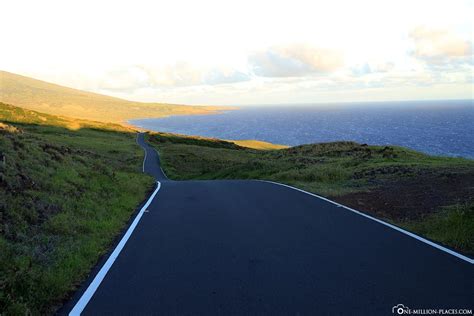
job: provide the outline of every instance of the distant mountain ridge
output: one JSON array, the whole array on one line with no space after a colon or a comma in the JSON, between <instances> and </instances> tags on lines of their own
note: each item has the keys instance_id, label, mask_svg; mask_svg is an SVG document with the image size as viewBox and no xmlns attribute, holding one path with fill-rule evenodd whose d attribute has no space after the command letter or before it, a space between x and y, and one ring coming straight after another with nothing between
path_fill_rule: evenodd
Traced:
<instances>
[{"instance_id":1,"label":"distant mountain ridge","mask_svg":"<svg viewBox=\"0 0 474 316\"><path fill-rule=\"evenodd\" d=\"M39 112L50 114L103 122L126 123L127 120L141 118L162 117L172 115L210 114L227 108L211 106L193 106L158 103L145 103L125 100L113 97L66 87L4 71L0 71L0 102L11 104Z\"/></svg>"}]
</instances>

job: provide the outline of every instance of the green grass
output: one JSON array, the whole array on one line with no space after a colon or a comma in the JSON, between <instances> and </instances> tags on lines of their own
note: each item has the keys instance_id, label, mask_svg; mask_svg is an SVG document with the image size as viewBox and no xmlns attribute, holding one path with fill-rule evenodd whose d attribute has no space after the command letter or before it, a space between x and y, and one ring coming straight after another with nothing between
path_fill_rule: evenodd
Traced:
<instances>
[{"instance_id":1,"label":"green grass","mask_svg":"<svg viewBox=\"0 0 474 316\"><path fill-rule=\"evenodd\" d=\"M266 179L288 184L335 200L401 226L409 227L413 231L465 252L471 252L473 248L472 231L464 228L472 227L474 220L472 215L462 217L465 226L454 224L453 212L447 217L444 210L445 206L474 202L474 161L466 159L431 156L401 147L391 146L370 146L353 142L340 142L306 145L278 150L256 150L240 147L233 143L216 140L179 136L161 133L148 135L148 139L160 152L164 170L170 178L178 180L195 179ZM448 217L452 220L443 222Z\"/></svg>"},{"instance_id":2,"label":"green grass","mask_svg":"<svg viewBox=\"0 0 474 316\"><path fill-rule=\"evenodd\" d=\"M47 116L46 122L51 126L35 125L37 117L33 115L6 116L1 113L11 113L12 107L0 104L0 120L7 124L0 124L0 162L5 156L5 164L0 163L0 314L51 314L86 277L101 256L106 252L138 206L153 187L153 180L141 172L143 152L135 143L135 133L123 131L119 132L91 123L94 127L71 130L62 126L61 119Z\"/></svg>"},{"instance_id":3,"label":"green grass","mask_svg":"<svg viewBox=\"0 0 474 316\"><path fill-rule=\"evenodd\" d=\"M177 180L196 179L262 179L278 181L294 185L328 196L336 196L352 192L368 190L378 182L388 178L399 177L404 178L415 177L417 173L429 170L438 171L443 169L474 170L474 161L457 158L435 157L399 147L370 146L358 144L354 142L340 142L299 146L280 150L254 150L238 146L229 142L207 139L201 139L164 134L153 134L147 138L161 153L164 168L170 177Z\"/></svg>"},{"instance_id":4,"label":"green grass","mask_svg":"<svg viewBox=\"0 0 474 316\"><path fill-rule=\"evenodd\" d=\"M91 269L108 249L131 216L134 210L153 186L153 179L141 173L143 151L135 144L135 132L122 126L72 119L39 113L0 103L0 313L8 315L25 314L52 314L87 276ZM384 209L382 217L432 239L465 252L473 253L473 215L474 161L465 159L434 157L399 147L368 146L350 142L307 145L278 150L258 150L246 148L228 141L164 134L153 134L147 138L160 152L164 168L168 176L174 179L266 179L285 183L338 200L356 203L367 194L366 202L384 196L388 197L365 211L377 213L383 203L405 206L417 198L403 196L409 192L418 192L421 198L430 193L443 198L427 209L421 209L414 204L403 214ZM438 190L429 193L430 186Z\"/></svg>"},{"instance_id":5,"label":"green grass","mask_svg":"<svg viewBox=\"0 0 474 316\"><path fill-rule=\"evenodd\" d=\"M419 233L426 236L431 239L439 241L445 244L451 245L455 248L459 249L463 249L468 253L474 254L474 203L467 203L463 204L458 204L442 208L438 213L431 215L424 219L409 223L401 224L408 229Z\"/></svg>"}]
</instances>

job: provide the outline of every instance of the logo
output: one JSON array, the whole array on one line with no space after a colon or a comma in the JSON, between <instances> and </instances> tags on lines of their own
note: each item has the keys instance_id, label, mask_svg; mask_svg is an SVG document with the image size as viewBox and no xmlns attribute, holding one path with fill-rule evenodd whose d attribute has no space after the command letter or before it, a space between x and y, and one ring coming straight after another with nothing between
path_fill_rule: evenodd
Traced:
<instances>
[{"instance_id":1,"label":"logo","mask_svg":"<svg viewBox=\"0 0 474 316\"><path fill-rule=\"evenodd\" d=\"M400 315L407 314L409 313L409 308L405 306L402 304L398 304L392 307L392 313Z\"/></svg>"},{"instance_id":2,"label":"logo","mask_svg":"<svg viewBox=\"0 0 474 316\"><path fill-rule=\"evenodd\" d=\"M473 310L464 308L456 309L452 308L448 309L442 308L441 309L437 308L422 308L412 309L402 304L398 304L392 307L392 314L399 315L473 315Z\"/></svg>"}]
</instances>

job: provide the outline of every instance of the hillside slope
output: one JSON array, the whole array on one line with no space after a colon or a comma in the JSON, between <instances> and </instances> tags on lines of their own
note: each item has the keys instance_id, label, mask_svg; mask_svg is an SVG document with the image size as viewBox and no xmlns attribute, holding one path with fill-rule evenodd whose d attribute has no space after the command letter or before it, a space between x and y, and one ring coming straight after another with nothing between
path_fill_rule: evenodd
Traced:
<instances>
[{"instance_id":1,"label":"hillside slope","mask_svg":"<svg viewBox=\"0 0 474 316\"><path fill-rule=\"evenodd\" d=\"M70 88L15 74L3 71L0 71L0 102L11 104L44 113L96 121L107 122L123 123L130 119L163 117L171 115L194 114L211 114L224 108L220 107L175 105L169 104L135 102Z\"/></svg>"},{"instance_id":2,"label":"hillside slope","mask_svg":"<svg viewBox=\"0 0 474 316\"><path fill-rule=\"evenodd\" d=\"M0 314L51 314L87 275L98 259L108 248L153 184L153 180L142 172L143 151L135 144L136 134L120 125L106 124L44 114L0 103ZM465 159L434 157L397 147L368 146L350 142L308 145L279 150L256 150L242 147L227 141L160 133L153 133L147 138L160 152L165 171L172 179L268 179L290 184L331 198L407 228L434 240L470 254L474 254L474 161Z\"/></svg>"},{"instance_id":3,"label":"hillside slope","mask_svg":"<svg viewBox=\"0 0 474 316\"><path fill-rule=\"evenodd\" d=\"M12 123L32 124L53 126L66 128L70 130L77 130L83 128L92 128L115 131L135 132L135 129L115 123L110 123L78 119L42 113L24 108L14 106L0 102L0 121Z\"/></svg>"},{"instance_id":4,"label":"hillside slope","mask_svg":"<svg viewBox=\"0 0 474 316\"><path fill-rule=\"evenodd\" d=\"M109 123L80 119L76 119L68 117L48 114L22 108L0 102L0 121L15 123L20 123L44 125L54 126L66 128L72 130L77 130L83 128L96 128L106 130L129 132L136 132L135 128L115 123ZM282 145L274 144L262 141L250 140L227 140L239 146L255 149L266 150L275 150L289 147ZM212 141L213 139L206 138L195 136L175 135L180 137L194 139L208 139Z\"/></svg>"},{"instance_id":5,"label":"hillside slope","mask_svg":"<svg viewBox=\"0 0 474 316\"><path fill-rule=\"evenodd\" d=\"M0 315L51 315L74 288L86 277L101 255L105 253L154 184L153 179L142 173L143 150L136 145L136 133L119 125L74 120L35 112L0 103Z\"/></svg>"}]
</instances>

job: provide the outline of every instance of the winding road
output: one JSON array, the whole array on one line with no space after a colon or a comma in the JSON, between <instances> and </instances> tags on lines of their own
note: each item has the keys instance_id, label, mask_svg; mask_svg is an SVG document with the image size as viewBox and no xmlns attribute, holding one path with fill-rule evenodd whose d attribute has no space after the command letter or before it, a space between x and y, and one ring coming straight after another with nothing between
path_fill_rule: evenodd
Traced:
<instances>
[{"instance_id":1,"label":"winding road","mask_svg":"<svg viewBox=\"0 0 474 316\"><path fill-rule=\"evenodd\" d=\"M286 186L260 181L170 181L160 168L158 152L144 142L143 134L139 134L137 141L146 151L144 171L154 176L158 182L154 195L140 212L127 233L114 252L67 305L65 313L89 315L292 315L392 315L392 306L403 304L411 309L474 308L474 266L472 260L436 246L368 217L326 200Z\"/></svg>"}]
</instances>

